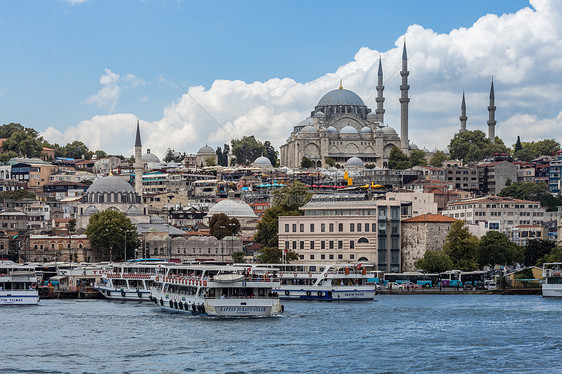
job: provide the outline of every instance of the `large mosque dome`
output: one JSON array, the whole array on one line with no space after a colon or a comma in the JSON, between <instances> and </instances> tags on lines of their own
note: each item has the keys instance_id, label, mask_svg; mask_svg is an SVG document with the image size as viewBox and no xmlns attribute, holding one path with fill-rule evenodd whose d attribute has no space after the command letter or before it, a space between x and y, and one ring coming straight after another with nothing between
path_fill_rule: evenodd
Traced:
<instances>
[{"instance_id":1,"label":"large mosque dome","mask_svg":"<svg viewBox=\"0 0 562 374\"><path fill-rule=\"evenodd\" d=\"M320 100L317 105L319 107L338 105L344 105L365 106L363 100L355 93L349 90L341 88L341 89L332 90L324 95Z\"/></svg>"},{"instance_id":2,"label":"large mosque dome","mask_svg":"<svg viewBox=\"0 0 562 374\"><path fill-rule=\"evenodd\" d=\"M257 216L251 207L246 203L240 200L230 199L226 199L217 203L210 208L207 215L209 218L216 214L224 213L230 218L236 217L237 218L257 218Z\"/></svg>"},{"instance_id":3,"label":"large mosque dome","mask_svg":"<svg viewBox=\"0 0 562 374\"><path fill-rule=\"evenodd\" d=\"M94 181L91 186L87 190L83 202L96 203L137 203L137 196L134 188L126 181L118 177L110 175L110 176L100 178Z\"/></svg>"},{"instance_id":4,"label":"large mosque dome","mask_svg":"<svg viewBox=\"0 0 562 374\"><path fill-rule=\"evenodd\" d=\"M215 154L216 153L215 150L207 145L198 150L197 155Z\"/></svg>"},{"instance_id":5,"label":"large mosque dome","mask_svg":"<svg viewBox=\"0 0 562 374\"><path fill-rule=\"evenodd\" d=\"M147 149L147 153L142 155L142 159L143 163L159 163L160 161L160 159L155 154L151 153L150 149Z\"/></svg>"}]
</instances>

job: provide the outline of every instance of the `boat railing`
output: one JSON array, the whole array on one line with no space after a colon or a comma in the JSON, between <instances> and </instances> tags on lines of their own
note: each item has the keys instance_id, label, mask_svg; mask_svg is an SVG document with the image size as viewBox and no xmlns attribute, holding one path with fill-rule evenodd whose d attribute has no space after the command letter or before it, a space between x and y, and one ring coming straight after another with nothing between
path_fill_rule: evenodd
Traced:
<instances>
[{"instance_id":1,"label":"boat railing","mask_svg":"<svg viewBox=\"0 0 562 374\"><path fill-rule=\"evenodd\" d=\"M222 297L209 296L205 296L204 299L209 300L216 300L225 299L234 300L232 299L239 300L243 300L262 299L266 299L277 298L280 296L276 293L272 293L271 295L257 296L253 295L249 296L226 296Z\"/></svg>"}]
</instances>

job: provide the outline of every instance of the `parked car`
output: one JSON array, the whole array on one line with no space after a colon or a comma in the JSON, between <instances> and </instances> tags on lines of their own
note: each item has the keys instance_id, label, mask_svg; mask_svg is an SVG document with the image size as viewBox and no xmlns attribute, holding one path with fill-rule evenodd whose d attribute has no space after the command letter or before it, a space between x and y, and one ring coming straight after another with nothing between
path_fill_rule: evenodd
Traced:
<instances>
[{"instance_id":1,"label":"parked car","mask_svg":"<svg viewBox=\"0 0 562 374\"><path fill-rule=\"evenodd\" d=\"M385 285L386 290L387 289L402 289L404 288L402 284L399 284L394 282L390 282Z\"/></svg>"},{"instance_id":2,"label":"parked car","mask_svg":"<svg viewBox=\"0 0 562 374\"><path fill-rule=\"evenodd\" d=\"M484 283L484 288L488 290L497 290L497 285L495 281L491 280L485 280Z\"/></svg>"}]
</instances>

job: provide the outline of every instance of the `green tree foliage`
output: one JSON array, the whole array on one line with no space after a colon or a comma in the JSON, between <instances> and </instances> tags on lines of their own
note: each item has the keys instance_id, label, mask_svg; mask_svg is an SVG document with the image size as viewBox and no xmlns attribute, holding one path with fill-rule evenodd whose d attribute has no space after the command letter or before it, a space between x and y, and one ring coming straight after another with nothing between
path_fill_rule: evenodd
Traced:
<instances>
[{"instance_id":1,"label":"green tree foliage","mask_svg":"<svg viewBox=\"0 0 562 374\"><path fill-rule=\"evenodd\" d=\"M393 147L390 153L388 163L388 167L391 169L396 169L400 170L407 169L411 167L411 162L408 156L402 152L399 148Z\"/></svg>"},{"instance_id":2,"label":"green tree foliage","mask_svg":"<svg viewBox=\"0 0 562 374\"><path fill-rule=\"evenodd\" d=\"M235 156L238 164L245 165L250 165L256 159L261 156L265 154L265 146L253 136L245 136L241 139L233 139L231 143L232 143L232 152Z\"/></svg>"},{"instance_id":3,"label":"green tree foliage","mask_svg":"<svg viewBox=\"0 0 562 374\"><path fill-rule=\"evenodd\" d=\"M216 150L217 160L217 162L219 166L228 166L227 163L227 157L220 146L218 146Z\"/></svg>"},{"instance_id":4,"label":"green tree foliage","mask_svg":"<svg viewBox=\"0 0 562 374\"><path fill-rule=\"evenodd\" d=\"M562 262L562 247L558 246L558 247L553 248L550 253L543 258L542 261L544 263L558 262Z\"/></svg>"},{"instance_id":5,"label":"green tree foliage","mask_svg":"<svg viewBox=\"0 0 562 374\"><path fill-rule=\"evenodd\" d=\"M205 166L216 166L216 162L215 157L207 157L205 160Z\"/></svg>"},{"instance_id":6,"label":"green tree foliage","mask_svg":"<svg viewBox=\"0 0 562 374\"><path fill-rule=\"evenodd\" d=\"M16 152L12 151L8 151L1 154L0 155L0 162L5 163L9 161L10 159L18 157L18 155Z\"/></svg>"},{"instance_id":7,"label":"green tree foliage","mask_svg":"<svg viewBox=\"0 0 562 374\"><path fill-rule=\"evenodd\" d=\"M220 240L227 236L236 235L240 230L241 226L239 220L235 217L229 218L225 213L220 213L218 214L214 214L209 221L210 234Z\"/></svg>"},{"instance_id":8,"label":"green tree foliage","mask_svg":"<svg viewBox=\"0 0 562 374\"><path fill-rule=\"evenodd\" d=\"M306 169L311 168L313 165L313 163L311 159L305 156L304 155L301 161L301 168Z\"/></svg>"},{"instance_id":9,"label":"green tree foliage","mask_svg":"<svg viewBox=\"0 0 562 374\"><path fill-rule=\"evenodd\" d=\"M517 152L521 151L523 148L520 140L520 136L517 136L517 140L513 148L514 150L514 155L518 153Z\"/></svg>"},{"instance_id":10,"label":"green tree foliage","mask_svg":"<svg viewBox=\"0 0 562 374\"><path fill-rule=\"evenodd\" d=\"M168 148L166 152L166 155L163 160L166 162L170 162L172 161L177 163L181 162L184 158L185 157L185 153L176 152L174 149Z\"/></svg>"},{"instance_id":11,"label":"green tree foliage","mask_svg":"<svg viewBox=\"0 0 562 374\"><path fill-rule=\"evenodd\" d=\"M547 207L549 211L556 211L558 206L562 206L562 198L553 196L549 191L547 184L542 182L538 183L530 182L515 182L510 185L505 187L501 190L499 195L505 197L511 197L524 200L527 200L540 202L541 206Z\"/></svg>"},{"instance_id":12,"label":"green tree foliage","mask_svg":"<svg viewBox=\"0 0 562 374\"><path fill-rule=\"evenodd\" d=\"M520 160L529 161L536 158L540 156L552 156L556 152L560 150L560 144L553 139L545 139L540 141L534 142L524 142L520 143L521 149L514 152L514 156Z\"/></svg>"},{"instance_id":13,"label":"green tree foliage","mask_svg":"<svg viewBox=\"0 0 562 374\"><path fill-rule=\"evenodd\" d=\"M232 259L233 263L245 263L245 255L246 255L244 251L237 251L232 253Z\"/></svg>"},{"instance_id":14,"label":"green tree foliage","mask_svg":"<svg viewBox=\"0 0 562 374\"><path fill-rule=\"evenodd\" d=\"M451 158L454 159L464 160L465 162L476 161L481 161L484 157L489 156L495 153L509 153L509 149L504 145L502 140L496 137L494 142L491 142L481 130L473 130L455 134L454 138L450 142L449 148Z\"/></svg>"},{"instance_id":15,"label":"green tree foliage","mask_svg":"<svg viewBox=\"0 0 562 374\"><path fill-rule=\"evenodd\" d=\"M330 167L334 167L336 163L335 164L335 160L329 157L327 158L325 158L325 164Z\"/></svg>"},{"instance_id":16,"label":"green tree foliage","mask_svg":"<svg viewBox=\"0 0 562 374\"><path fill-rule=\"evenodd\" d=\"M263 247L258 253L258 263L281 263L283 260L283 250L279 249L276 247ZM293 251L289 250L285 255L285 259L286 263L290 263L291 261L295 261L299 259L298 255Z\"/></svg>"},{"instance_id":17,"label":"green tree foliage","mask_svg":"<svg viewBox=\"0 0 562 374\"><path fill-rule=\"evenodd\" d=\"M270 160L271 164L275 167L277 165L278 157L278 153L273 146L272 146L270 141L266 141L264 142L265 152L265 157L266 157Z\"/></svg>"},{"instance_id":18,"label":"green tree foliage","mask_svg":"<svg viewBox=\"0 0 562 374\"><path fill-rule=\"evenodd\" d=\"M442 151L436 151L432 156L429 162L429 163L431 166L440 167L444 164L442 163L448 159L448 158L444 152Z\"/></svg>"},{"instance_id":19,"label":"green tree foliage","mask_svg":"<svg viewBox=\"0 0 562 374\"><path fill-rule=\"evenodd\" d=\"M550 254L555 247L555 242L547 240L537 239L533 239L528 242L524 250L524 264L527 266L534 266L540 264L540 260L545 256Z\"/></svg>"},{"instance_id":20,"label":"green tree foliage","mask_svg":"<svg viewBox=\"0 0 562 374\"><path fill-rule=\"evenodd\" d=\"M522 251L515 243L511 242L505 234L495 231L489 231L480 239L478 259L481 267L488 265L494 266L497 264L513 264L522 259Z\"/></svg>"},{"instance_id":21,"label":"green tree foliage","mask_svg":"<svg viewBox=\"0 0 562 374\"><path fill-rule=\"evenodd\" d=\"M478 268L477 256L478 257L479 240L477 237L470 233L465 221L458 220L452 223L451 228L447 236L446 241L443 247L444 252L450 257L454 269L459 269L465 271L471 271Z\"/></svg>"},{"instance_id":22,"label":"green tree foliage","mask_svg":"<svg viewBox=\"0 0 562 374\"><path fill-rule=\"evenodd\" d=\"M451 260L447 254L442 251L437 251L429 250L425 252L424 256L415 262L414 265L416 268L421 269L429 273L440 273L449 270L453 269L453 265Z\"/></svg>"},{"instance_id":23,"label":"green tree foliage","mask_svg":"<svg viewBox=\"0 0 562 374\"><path fill-rule=\"evenodd\" d=\"M107 158L109 156L105 151L101 150L96 150L94 153L95 156L99 159L103 158Z\"/></svg>"},{"instance_id":24,"label":"green tree foliage","mask_svg":"<svg viewBox=\"0 0 562 374\"><path fill-rule=\"evenodd\" d=\"M309 192L307 187L302 182L296 181L291 184L291 185L283 187L274 191L273 192L272 206L276 207L280 207L286 211L298 211L299 208L309 202L312 197L312 193Z\"/></svg>"},{"instance_id":25,"label":"green tree foliage","mask_svg":"<svg viewBox=\"0 0 562 374\"><path fill-rule=\"evenodd\" d=\"M410 162L412 167L415 166L423 166L427 165L427 161L425 157L425 153L421 150L412 150L410 153Z\"/></svg>"},{"instance_id":26,"label":"green tree foliage","mask_svg":"<svg viewBox=\"0 0 562 374\"><path fill-rule=\"evenodd\" d=\"M254 238L256 242L261 244L264 247L278 247L278 226L279 216L294 216L299 215L299 211L287 211L278 205L277 207L272 207L266 210L259 221L257 227L257 231Z\"/></svg>"},{"instance_id":27,"label":"green tree foliage","mask_svg":"<svg viewBox=\"0 0 562 374\"><path fill-rule=\"evenodd\" d=\"M90 218L89 223L85 232L88 237L92 250L96 252L99 257L102 261L114 261L123 260L126 245L127 259L134 258L135 249L141 244L137 237L136 228L125 214L115 210L108 209L94 214Z\"/></svg>"},{"instance_id":28,"label":"green tree foliage","mask_svg":"<svg viewBox=\"0 0 562 374\"><path fill-rule=\"evenodd\" d=\"M69 143L63 147L63 156L69 158L80 159L83 155L87 160L91 159L92 153L84 143L80 141L76 141Z\"/></svg>"},{"instance_id":29,"label":"green tree foliage","mask_svg":"<svg viewBox=\"0 0 562 374\"><path fill-rule=\"evenodd\" d=\"M7 131L0 131L3 134L10 134L6 138L2 145L3 151L12 151L19 155L26 157L40 157L43 146L43 140L34 129L28 128L24 128L20 125L11 123L12 124L4 125L1 127L8 126L8 129L4 129Z\"/></svg>"},{"instance_id":30,"label":"green tree foliage","mask_svg":"<svg viewBox=\"0 0 562 374\"><path fill-rule=\"evenodd\" d=\"M35 193L26 190L20 189L21 190L5 191L0 192L0 201L11 200L34 199L36 199L36 197Z\"/></svg>"}]
</instances>

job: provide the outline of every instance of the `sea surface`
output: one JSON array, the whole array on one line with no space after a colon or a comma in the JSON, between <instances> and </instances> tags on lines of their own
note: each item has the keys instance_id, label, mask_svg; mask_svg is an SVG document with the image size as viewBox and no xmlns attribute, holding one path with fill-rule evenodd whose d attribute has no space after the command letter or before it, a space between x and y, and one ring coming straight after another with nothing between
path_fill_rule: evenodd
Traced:
<instances>
[{"instance_id":1,"label":"sea surface","mask_svg":"<svg viewBox=\"0 0 562 374\"><path fill-rule=\"evenodd\" d=\"M155 304L98 300L42 300L37 307L1 307L0 350L0 373L319 373L562 373L562 299L546 299L537 296L463 295L380 295L372 302L285 302L285 315L277 318L237 319L221 319L162 312Z\"/></svg>"}]
</instances>

